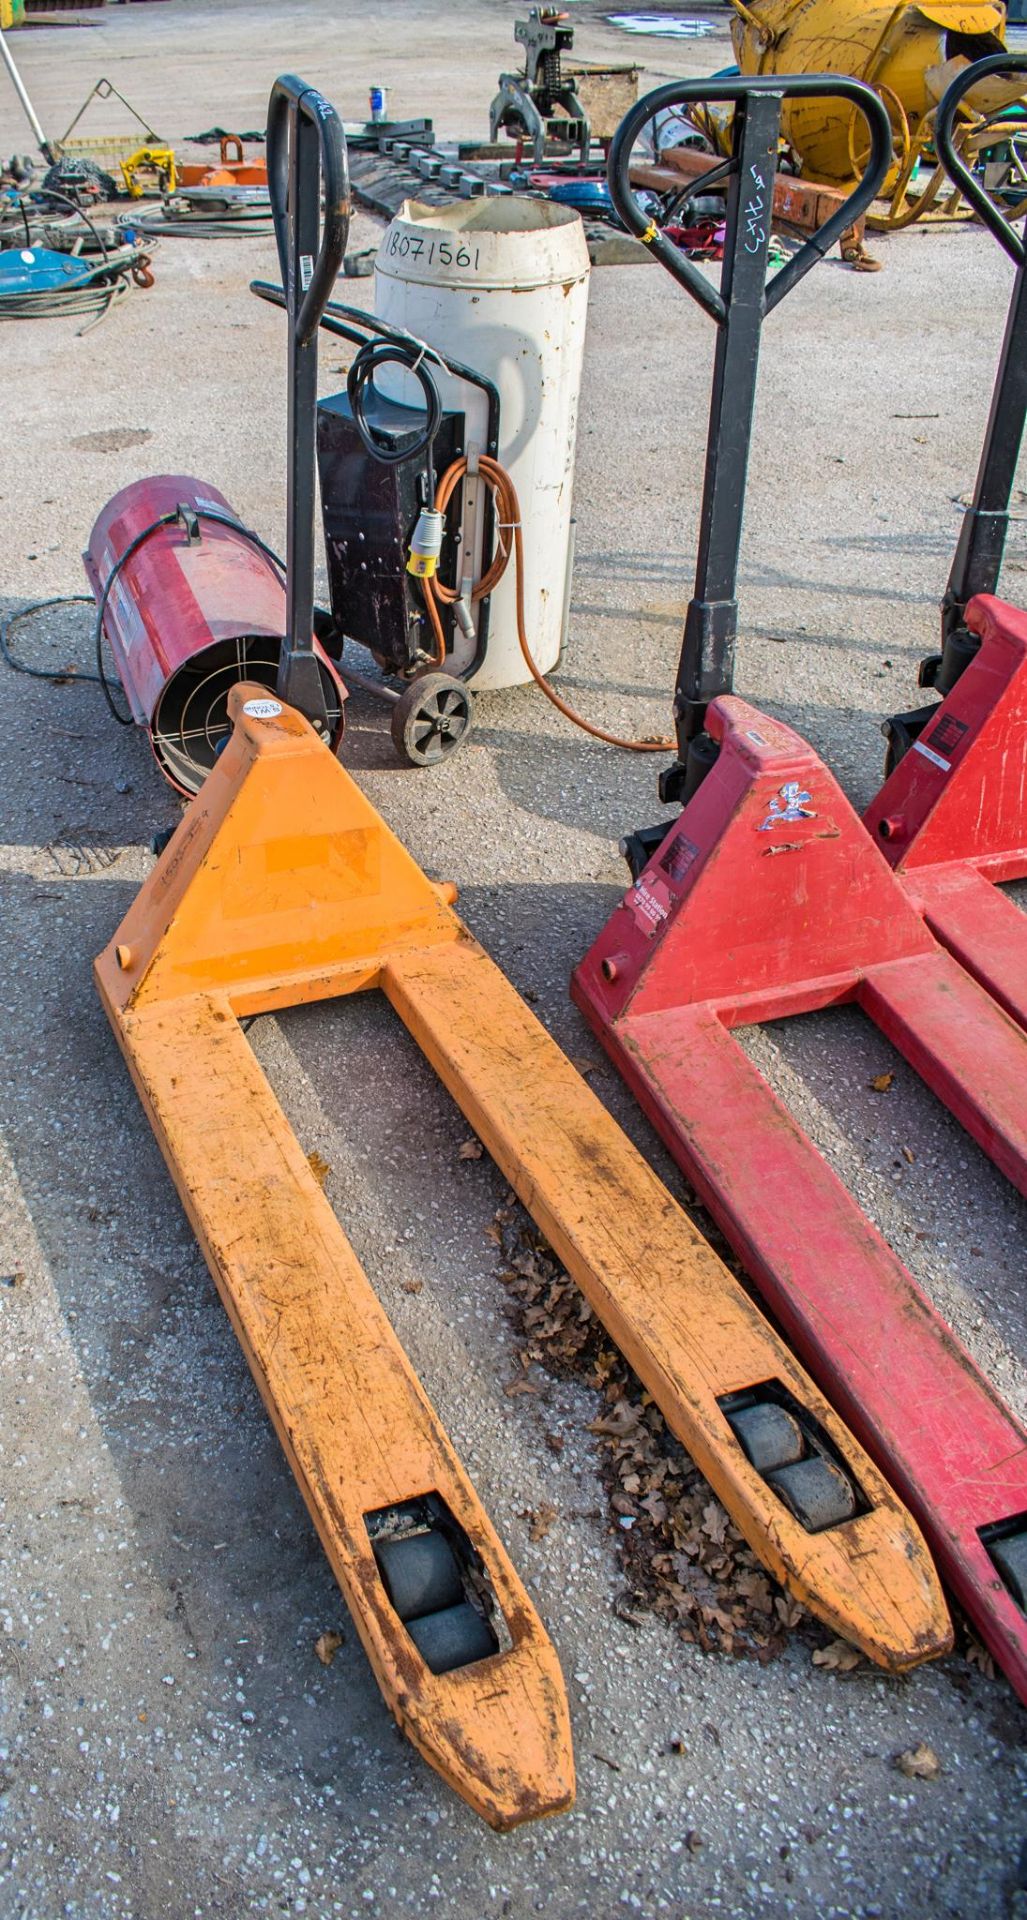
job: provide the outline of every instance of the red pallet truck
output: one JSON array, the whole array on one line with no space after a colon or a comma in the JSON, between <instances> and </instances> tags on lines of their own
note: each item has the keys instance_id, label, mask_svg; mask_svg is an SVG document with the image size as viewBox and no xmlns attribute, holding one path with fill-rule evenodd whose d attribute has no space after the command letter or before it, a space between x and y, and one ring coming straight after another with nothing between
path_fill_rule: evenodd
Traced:
<instances>
[{"instance_id":1,"label":"red pallet truck","mask_svg":"<svg viewBox=\"0 0 1027 1920\"><path fill-rule=\"evenodd\" d=\"M921 662L920 685L943 696L913 712L896 715L884 726L889 743L885 782L863 817L936 937L1022 1026L1027 1026L1027 932L1020 910L997 890L1002 882L1027 877L1027 615L996 597L1010 517L1010 506L1027 411L1027 284L1025 243L956 150L953 131L962 98L984 77L999 72L1027 72L1027 55L996 54L972 65L950 86L938 115L935 137L939 160L1015 265L1014 285L982 456L971 506L965 516L941 609L941 651Z\"/></svg>"},{"instance_id":2,"label":"red pallet truck","mask_svg":"<svg viewBox=\"0 0 1027 1920\"><path fill-rule=\"evenodd\" d=\"M866 89L819 75L809 84L790 78L677 82L653 92L627 116L610 150L609 182L619 214L714 320L718 333L695 594L688 609L675 697L678 758L661 776L660 797L682 813L623 842L634 882L573 978L572 994L819 1382L919 1517L942 1572L988 1647L1027 1701L1027 1435L736 1041L731 1028L848 1002L865 1011L1020 1189L1027 1190L1027 1043L1022 1032L939 945L825 765L796 733L732 695L737 566L761 323L831 238L830 223L767 283L769 208L783 99L795 92L846 92L867 116L877 149L884 112ZM733 145L723 275L719 294L650 224L630 191L627 166L636 135L657 111L702 103L733 104Z\"/></svg>"}]
</instances>

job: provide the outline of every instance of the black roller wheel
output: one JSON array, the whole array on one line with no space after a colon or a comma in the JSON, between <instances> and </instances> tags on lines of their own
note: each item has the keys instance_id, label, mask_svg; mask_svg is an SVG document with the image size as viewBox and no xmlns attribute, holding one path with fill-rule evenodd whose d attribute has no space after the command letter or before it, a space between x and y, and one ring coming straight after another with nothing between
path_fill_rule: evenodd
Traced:
<instances>
[{"instance_id":1,"label":"black roller wheel","mask_svg":"<svg viewBox=\"0 0 1027 1920\"><path fill-rule=\"evenodd\" d=\"M849 1520L856 1512L857 1502L854 1487L842 1471L818 1453L767 1474L767 1482L781 1498L788 1509L807 1531L816 1533Z\"/></svg>"},{"instance_id":2,"label":"black roller wheel","mask_svg":"<svg viewBox=\"0 0 1027 1920\"><path fill-rule=\"evenodd\" d=\"M422 766L436 764L457 750L470 732L473 718L472 696L462 682L444 673L428 673L411 682L392 710L390 727L392 739L398 753L413 765Z\"/></svg>"},{"instance_id":3,"label":"black roller wheel","mask_svg":"<svg viewBox=\"0 0 1027 1920\"><path fill-rule=\"evenodd\" d=\"M989 1549L991 1557L1002 1576L1012 1597L1023 1611L1027 1612L1027 1531L991 1543Z\"/></svg>"},{"instance_id":4,"label":"black roller wheel","mask_svg":"<svg viewBox=\"0 0 1027 1920\"><path fill-rule=\"evenodd\" d=\"M759 1473L765 1474L800 1461L805 1449L804 1437L798 1421L784 1408L774 1403L766 1403L738 1410L728 1415L729 1422L749 1461Z\"/></svg>"},{"instance_id":5,"label":"black roller wheel","mask_svg":"<svg viewBox=\"0 0 1027 1920\"><path fill-rule=\"evenodd\" d=\"M410 1622L407 1631L431 1672L441 1674L490 1657L498 1650L494 1635L484 1619L469 1603L465 1602Z\"/></svg>"},{"instance_id":6,"label":"black roller wheel","mask_svg":"<svg viewBox=\"0 0 1027 1920\"><path fill-rule=\"evenodd\" d=\"M463 1600L464 1589L458 1565L450 1545L441 1533L430 1531L395 1540L383 1540L374 1545L375 1557L390 1601L403 1623L453 1607Z\"/></svg>"}]
</instances>

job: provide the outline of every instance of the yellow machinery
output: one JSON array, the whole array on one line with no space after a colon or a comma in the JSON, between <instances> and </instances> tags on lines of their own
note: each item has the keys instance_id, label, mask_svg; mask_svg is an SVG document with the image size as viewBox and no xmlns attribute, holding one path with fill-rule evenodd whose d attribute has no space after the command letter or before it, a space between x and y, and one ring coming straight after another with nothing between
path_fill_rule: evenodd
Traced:
<instances>
[{"instance_id":1,"label":"yellow machinery","mask_svg":"<svg viewBox=\"0 0 1027 1920\"><path fill-rule=\"evenodd\" d=\"M936 164L932 143L934 113L948 83L963 64L1003 48L1005 9L991 0L933 0L923 5L874 0L730 0L736 11L731 37L742 74L838 72L869 82L882 94L892 122L896 159L883 187L889 212L868 215L868 225L880 228L903 226L929 213L952 218L963 211L960 194L949 188ZM799 160L803 177L851 187L862 172L859 123L851 107L829 98L785 100L781 131ZM1015 82L990 80L967 98L961 146L969 158L1027 132L1027 120L997 118L1021 96Z\"/></svg>"},{"instance_id":2,"label":"yellow machinery","mask_svg":"<svg viewBox=\"0 0 1027 1920\"><path fill-rule=\"evenodd\" d=\"M132 199L142 198L146 190L140 179L141 174L151 176L159 192L163 194L173 194L177 187L177 174L175 153L171 147L146 145L138 148L120 161L120 169L126 191Z\"/></svg>"}]
</instances>

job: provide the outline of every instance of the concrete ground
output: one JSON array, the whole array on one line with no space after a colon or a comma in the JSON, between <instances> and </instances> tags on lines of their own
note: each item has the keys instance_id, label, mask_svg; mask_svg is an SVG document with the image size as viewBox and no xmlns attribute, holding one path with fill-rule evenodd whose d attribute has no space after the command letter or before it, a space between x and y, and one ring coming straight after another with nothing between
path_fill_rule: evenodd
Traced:
<instances>
[{"instance_id":1,"label":"concrete ground","mask_svg":"<svg viewBox=\"0 0 1027 1920\"><path fill-rule=\"evenodd\" d=\"M802 1635L768 1668L700 1654L655 1620L629 1626L612 1609L621 1586L584 1387L541 1379L538 1396L506 1397L517 1358L487 1227L505 1189L492 1164L456 1158L467 1127L385 1007L369 1000L263 1020L252 1038L305 1145L329 1163L328 1192L555 1638L570 1692L580 1784L574 1812L502 1839L480 1827L393 1729L101 1013L89 971L150 865L149 836L176 813L141 736L113 727L97 692L3 673L0 1275L4 1517L0 1569L0 1913L23 1920L148 1920L255 1914L501 1916L974 1916L1012 1915L1024 1820L1023 1714L1007 1685L957 1656L900 1681L815 1668ZM880 777L879 717L910 700L975 465L1010 285L1010 267L980 232L915 231L875 244L886 271L866 278L825 263L768 325L743 566L739 690L800 725L862 806ZM280 542L284 507L284 364L281 319L245 291L273 262L268 242L164 242L155 283L83 339L63 320L4 329L0 483L4 607L83 588L78 556L98 508L117 487L149 470L190 470L219 484L248 523ZM567 978L622 887L618 835L654 816L653 765L574 736L532 690L482 697L473 742L451 766L421 774L398 766L374 705L356 695L343 757L427 870L458 881L466 919L576 1059L598 1057L567 997ZM579 444L575 605L561 688L608 725L663 729L694 548L712 341L711 328L654 266L594 273ZM496 0L289 6L171 0L17 34L12 45L44 122L57 132L102 73L174 139L212 124L259 125L271 79L292 67L358 117L371 80L388 83L395 111L430 110L445 134L483 127L497 71L511 62L514 9ZM871 1028L845 1011L750 1035L760 1062L1004 1393L1026 1413L1024 1205ZM585 58L647 58L652 75L710 70L727 60L726 26L706 42L628 41L587 3L574 9ZM74 608L20 638L52 665L87 656L89 615ZM610 1068L598 1063L590 1081L679 1192L681 1185ZM938 1755L936 1780L905 1779L893 1761L923 1741ZM15 106L0 82L0 152L29 145ZM1016 526L1005 585L1021 598L1027 546ZM314 1638L333 1627L346 1637L330 1669L314 1658ZM527 1514L546 1501L559 1521L534 1542ZM325 391L339 384L332 348L321 356ZM359 219L353 245L374 243L374 223ZM893 1068L886 1096L867 1083Z\"/></svg>"}]
</instances>

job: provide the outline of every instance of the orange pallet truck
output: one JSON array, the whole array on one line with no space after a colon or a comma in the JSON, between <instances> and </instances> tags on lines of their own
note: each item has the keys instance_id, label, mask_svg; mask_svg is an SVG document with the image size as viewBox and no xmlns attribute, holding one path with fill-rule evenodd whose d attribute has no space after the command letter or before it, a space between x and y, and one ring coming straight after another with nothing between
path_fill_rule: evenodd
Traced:
<instances>
[{"instance_id":1,"label":"orange pallet truck","mask_svg":"<svg viewBox=\"0 0 1027 1920\"><path fill-rule=\"evenodd\" d=\"M572 994L821 1386L921 1520L942 1574L1023 1699L1027 1700L1027 1434L737 1042L731 1029L849 1002L862 1009L1022 1192L1027 1192L1027 1037L938 944L827 768L794 731L732 695L737 566L762 320L830 242L832 222L767 281L770 189L776 165L782 100L793 94L849 96L871 124L869 174L879 182L891 141L880 99L859 83L820 76L678 82L653 92L628 115L610 148L610 186L620 216L715 320L718 333L695 594L688 609L675 698L678 758L661 776L660 797L683 810L623 842L635 880L574 976ZM627 166L636 136L654 113L710 102L733 104L733 165L720 293L652 226L631 192Z\"/></svg>"},{"instance_id":2,"label":"orange pallet truck","mask_svg":"<svg viewBox=\"0 0 1027 1920\"><path fill-rule=\"evenodd\" d=\"M290 325L289 561L278 685L237 683L228 695L228 741L96 968L97 985L148 1115L335 1572L386 1700L420 1752L497 1828L568 1806L574 1782L566 1702L552 1647L254 1057L239 1021L252 1015L375 988L384 993L767 1567L822 1619L886 1668L898 1671L948 1648L952 1632L936 1573L915 1522L778 1337L453 910L454 888L429 881L358 789L331 751L324 668L311 633L317 318L345 250L345 148L335 111L314 90L287 76L273 90L267 143ZM138 581L151 621L173 623L194 588L226 611L226 578L237 579L219 519L202 567L189 515L164 520L145 575L121 568L118 604L127 623ZM94 580L101 607L119 563L108 548ZM325 174L325 230L318 234L318 168Z\"/></svg>"}]
</instances>

